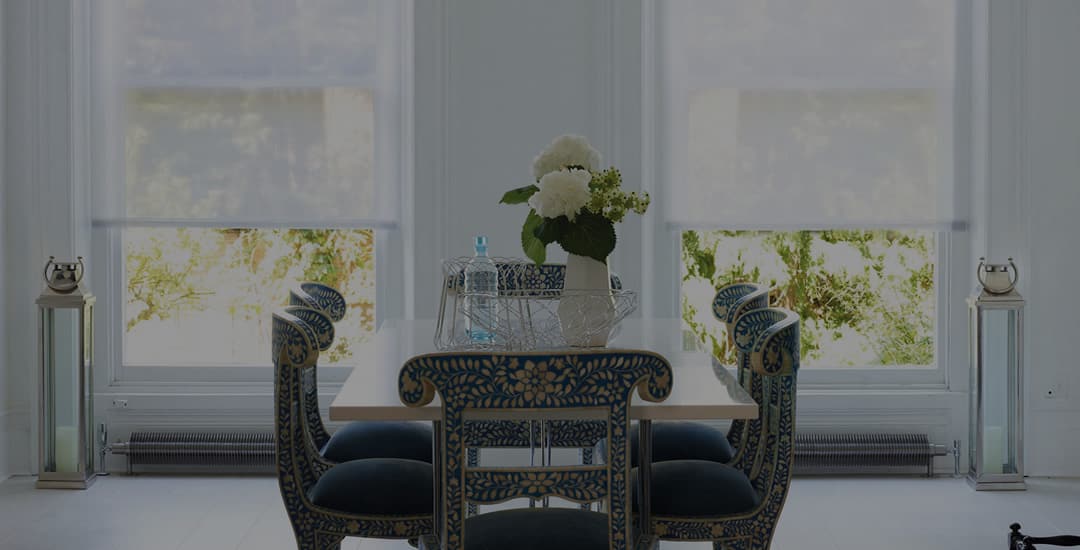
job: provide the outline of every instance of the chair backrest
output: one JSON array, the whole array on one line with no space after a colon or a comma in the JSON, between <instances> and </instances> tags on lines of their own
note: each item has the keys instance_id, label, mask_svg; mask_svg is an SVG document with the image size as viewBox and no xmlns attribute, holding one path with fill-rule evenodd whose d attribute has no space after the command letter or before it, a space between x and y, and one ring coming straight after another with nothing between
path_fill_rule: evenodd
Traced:
<instances>
[{"instance_id":1,"label":"chair backrest","mask_svg":"<svg viewBox=\"0 0 1080 550\"><path fill-rule=\"evenodd\" d=\"M303 282L291 289L289 295L289 306L310 308L321 312L333 322L340 322L347 312L347 302L339 291L325 284L313 282ZM305 415L309 422L313 439L318 448L323 448L331 437L322 420L318 405L318 392L317 369L308 369L300 383L304 398ZM331 323L329 332L322 331L319 343L321 351L328 349L334 338L333 326ZM325 325L321 323L312 324L317 330Z\"/></svg>"},{"instance_id":2,"label":"chair backrest","mask_svg":"<svg viewBox=\"0 0 1080 550\"><path fill-rule=\"evenodd\" d=\"M305 306L322 311L328 315L333 322L340 322L347 313L347 303L341 293L332 287L321 283L311 282L303 282L290 290L289 305Z\"/></svg>"},{"instance_id":3,"label":"chair backrest","mask_svg":"<svg viewBox=\"0 0 1080 550\"><path fill-rule=\"evenodd\" d=\"M458 550L464 547L464 511L468 502L491 503L519 497L558 496L580 502L606 500L609 517L611 549L625 549L632 539L628 510L629 441L627 435L631 394L636 387L641 398L659 402L671 394L672 372L669 363L660 355L643 351L610 349L599 351L565 352L491 353L475 352L427 354L410 359L399 372L399 396L408 406L425 406L438 394L442 400L443 416L442 434L445 523L443 537L447 550ZM608 427L607 448L612 450L606 465L502 468L468 468L465 458L465 417L467 412L498 411L503 413L546 412L569 409L591 410L603 417Z\"/></svg>"},{"instance_id":4,"label":"chair backrest","mask_svg":"<svg viewBox=\"0 0 1080 550\"><path fill-rule=\"evenodd\" d=\"M309 432L316 448L321 449L329 442L330 435L324 424L320 410L318 396L317 367L303 370L300 381L302 406L308 425ZM329 316L320 309L297 305L291 305L286 307L284 311L299 318L309 325L315 331L316 341L320 351L325 351L332 346L335 334L335 328Z\"/></svg>"},{"instance_id":5,"label":"chair backrest","mask_svg":"<svg viewBox=\"0 0 1080 550\"><path fill-rule=\"evenodd\" d=\"M769 307L769 287L755 283L741 282L728 285L718 290L712 301L712 311L715 318L725 324L729 349L734 346L734 326L736 319L748 311ZM758 419L749 420L733 420L728 433L728 440L736 451L736 461L742 458L746 449L750 432L756 432L760 423ZM755 382L748 362L736 346L737 370L737 379L756 401L760 402L761 383ZM714 368L726 368L716 357L713 357Z\"/></svg>"},{"instance_id":6,"label":"chair backrest","mask_svg":"<svg viewBox=\"0 0 1080 550\"><path fill-rule=\"evenodd\" d=\"M495 263L499 273L498 285L500 290L511 291L547 290L563 288L565 279L565 264L545 264L537 265L533 263L496 259ZM464 288L464 271L446 274L446 285L449 290L456 291ZM613 272L610 276L611 289L618 290L622 289L621 279Z\"/></svg>"},{"instance_id":7,"label":"chair backrest","mask_svg":"<svg viewBox=\"0 0 1080 550\"><path fill-rule=\"evenodd\" d=\"M331 286L315 282L302 282L289 291L289 305L309 308L320 311L333 322L341 322L347 311L347 303L343 295ZM331 437L322 420L318 405L317 369L308 369L300 383L304 398L305 415L309 422L313 439L318 448L323 448ZM320 332L320 350L325 351L333 341L333 327L331 323L329 332ZM324 327L320 322L315 328Z\"/></svg>"},{"instance_id":8,"label":"chair backrest","mask_svg":"<svg viewBox=\"0 0 1080 550\"><path fill-rule=\"evenodd\" d=\"M758 494L762 496L762 508L774 507L777 516L787 494L794 457L795 411L797 376L800 361L799 318L795 312L780 308L766 308L748 311L736 320L734 330L735 342L760 386L760 396L754 396L760 407L758 421L751 425L747 451L733 466L743 471L750 479Z\"/></svg>"},{"instance_id":9,"label":"chair backrest","mask_svg":"<svg viewBox=\"0 0 1080 550\"><path fill-rule=\"evenodd\" d=\"M319 355L318 336L316 330L297 315L281 311L273 315L272 342L272 357L275 369L275 417L276 461L279 485L287 509L292 510L309 507L307 493L318 479L324 469L309 431L306 419L302 415L304 401L301 389L301 379L305 372L314 369Z\"/></svg>"}]
</instances>

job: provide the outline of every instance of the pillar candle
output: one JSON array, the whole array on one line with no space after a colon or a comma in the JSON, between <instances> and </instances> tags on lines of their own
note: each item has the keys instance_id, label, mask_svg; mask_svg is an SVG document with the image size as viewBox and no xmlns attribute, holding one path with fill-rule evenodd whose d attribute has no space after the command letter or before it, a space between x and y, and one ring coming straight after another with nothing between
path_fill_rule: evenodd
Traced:
<instances>
[{"instance_id":1,"label":"pillar candle","mask_svg":"<svg viewBox=\"0 0 1080 550\"><path fill-rule=\"evenodd\" d=\"M78 433L75 427L69 426L56 426L55 454L55 464L57 472L76 472L78 467L78 452L79 446L78 437Z\"/></svg>"}]
</instances>

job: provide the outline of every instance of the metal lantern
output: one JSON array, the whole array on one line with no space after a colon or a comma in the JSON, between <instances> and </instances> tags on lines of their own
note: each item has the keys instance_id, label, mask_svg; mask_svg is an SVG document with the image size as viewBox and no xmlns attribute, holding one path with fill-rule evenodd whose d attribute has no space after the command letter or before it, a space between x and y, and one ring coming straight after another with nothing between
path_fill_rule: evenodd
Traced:
<instances>
[{"instance_id":1,"label":"metal lantern","mask_svg":"<svg viewBox=\"0 0 1080 550\"><path fill-rule=\"evenodd\" d=\"M57 262L51 257L44 270L46 287L36 301L39 311L39 356L40 378L39 431L39 467L38 488L86 489L94 480L93 398L91 366L93 334L93 310L95 298L79 287L84 269L81 256L77 262Z\"/></svg>"},{"instance_id":2,"label":"metal lantern","mask_svg":"<svg viewBox=\"0 0 1080 550\"><path fill-rule=\"evenodd\" d=\"M1024 490L1022 417L1023 315L1024 300L1014 289L1019 274L1011 257L1008 264L985 264L985 258L981 258L977 274L981 286L968 300L970 314L971 376L969 448L969 481L976 490Z\"/></svg>"}]
</instances>

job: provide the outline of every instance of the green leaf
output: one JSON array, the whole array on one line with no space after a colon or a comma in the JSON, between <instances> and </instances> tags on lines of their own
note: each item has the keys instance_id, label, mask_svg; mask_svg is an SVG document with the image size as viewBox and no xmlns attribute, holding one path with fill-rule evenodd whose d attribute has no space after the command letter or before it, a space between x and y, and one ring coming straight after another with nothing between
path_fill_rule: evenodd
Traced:
<instances>
[{"instance_id":1,"label":"green leaf","mask_svg":"<svg viewBox=\"0 0 1080 550\"><path fill-rule=\"evenodd\" d=\"M560 236L566 231L569 225L569 219L565 216L560 216L556 218L541 218L542 222L534 229L534 236L546 245L557 241Z\"/></svg>"},{"instance_id":2,"label":"green leaf","mask_svg":"<svg viewBox=\"0 0 1080 550\"><path fill-rule=\"evenodd\" d=\"M535 236L535 229L543 222L544 218L536 214L535 210L531 209L524 223L521 234L521 242L524 253L538 265L543 264L546 258L546 244Z\"/></svg>"},{"instance_id":3,"label":"green leaf","mask_svg":"<svg viewBox=\"0 0 1080 550\"><path fill-rule=\"evenodd\" d=\"M539 190L535 184L523 187L513 189L505 193L499 202L503 204L519 204L527 202L530 197Z\"/></svg>"},{"instance_id":4,"label":"green leaf","mask_svg":"<svg viewBox=\"0 0 1080 550\"><path fill-rule=\"evenodd\" d=\"M573 222L569 222L567 228L557 240L563 249L570 253L590 257L605 263L607 258L614 249L616 242L616 236L613 223L603 216L583 209Z\"/></svg>"}]
</instances>

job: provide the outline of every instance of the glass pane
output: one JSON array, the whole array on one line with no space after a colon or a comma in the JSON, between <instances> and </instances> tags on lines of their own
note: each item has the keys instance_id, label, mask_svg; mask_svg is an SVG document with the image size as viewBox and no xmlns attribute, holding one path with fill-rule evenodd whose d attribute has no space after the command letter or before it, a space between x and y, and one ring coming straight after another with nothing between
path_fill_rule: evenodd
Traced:
<instances>
[{"instance_id":1,"label":"glass pane","mask_svg":"<svg viewBox=\"0 0 1080 550\"><path fill-rule=\"evenodd\" d=\"M124 67L128 79L181 79L187 82L198 82L201 78L213 83L222 78L252 81L275 79L309 79L321 81L372 77L376 70L376 46L381 31L376 23L375 1L353 0L120 0L124 10L122 33L126 37Z\"/></svg>"},{"instance_id":2,"label":"glass pane","mask_svg":"<svg viewBox=\"0 0 1080 550\"><path fill-rule=\"evenodd\" d=\"M978 472L978 455L977 451L979 443L978 434L978 407L980 396L980 390L978 382L978 359L979 347L978 332L979 310L973 307L969 309L969 325L968 329L969 343L969 387L971 393L969 399L969 442L968 446L969 472Z\"/></svg>"},{"instance_id":3,"label":"glass pane","mask_svg":"<svg viewBox=\"0 0 1080 550\"><path fill-rule=\"evenodd\" d=\"M936 233L930 231L832 230L826 231L769 232L759 231L689 231L682 234L682 316L686 327L727 364L735 364L735 350L728 345L725 325L712 316L711 304L716 290L731 283L752 281L772 287L771 305L789 308L800 314L802 368L890 366L927 367L935 364L936 280Z\"/></svg>"},{"instance_id":4,"label":"glass pane","mask_svg":"<svg viewBox=\"0 0 1080 550\"><path fill-rule=\"evenodd\" d=\"M84 309L83 332L83 364L85 368L86 378L84 388L84 413L85 423L84 427L85 433L85 471L90 472L95 471L94 466L96 441L95 437L96 425L94 418L94 398L92 359L93 355L93 320L94 310L93 305L87 304Z\"/></svg>"},{"instance_id":5,"label":"glass pane","mask_svg":"<svg viewBox=\"0 0 1080 550\"><path fill-rule=\"evenodd\" d=\"M79 434L78 430L79 400L78 376L80 361L78 309L47 309L45 316L45 357L46 409L44 432L46 440L44 461L45 471L60 472L77 472L79 468Z\"/></svg>"},{"instance_id":6,"label":"glass pane","mask_svg":"<svg viewBox=\"0 0 1080 550\"><path fill-rule=\"evenodd\" d=\"M983 412L983 462L985 474L1017 473L1016 446L1013 442L1016 432L1015 416L1017 393L1016 367L1017 353L1016 330L1016 310L986 309L982 311L981 355L982 359L982 383L980 389Z\"/></svg>"},{"instance_id":7,"label":"glass pane","mask_svg":"<svg viewBox=\"0 0 1080 550\"><path fill-rule=\"evenodd\" d=\"M344 320L335 324L336 334L333 348L320 354L320 364L351 363L354 348L374 333L375 283L374 230L235 229L189 228L126 228L121 235L125 260L123 362L132 366L269 366L271 312L287 304L289 290L302 281L323 282L343 292L349 307Z\"/></svg>"},{"instance_id":8,"label":"glass pane","mask_svg":"<svg viewBox=\"0 0 1080 550\"><path fill-rule=\"evenodd\" d=\"M776 1L744 0L691 0L657 3L670 22L671 40L682 45L688 70L693 74L739 84L767 81L792 87L827 87L841 83L854 87L872 87L881 81L906 83L906 87L932 87L951 82L954 2L939 0L800 0Z\"/></svg>"},{"instance_id":9,"label":"glass pane","mask_svg":"<svg viewBox=\"0 0 1080 550\"><path fill-rule=\"evenodd\" d=\"M126 216L140 218L264 220L281 225L294 221L375 218L387 204L374 189L374 110L371 90L348 88L292 90L216 90L198 89L132 90L127 95L126 186L123 199Z\"/></svg>"},{"instance_id":10,"label":"glass pane","mask_svg":"<svg viewBox=\"0 0 1080 550\"><path fill-rule=\"evenodd\" d=\"M938 184L942 151L940 99L937 92L922 90L779 90L711 89L690 92L688 107L688 178L672 196L671 210L680 220L721 223L724 227L755 226L771 222L820 228L823 223L848 227L880 227L889 223L934 223L951 209L951 198L944 192L949 188ZM724 201L701 200L716 194L726 197Z\"/></svg>"}]
</instances>

